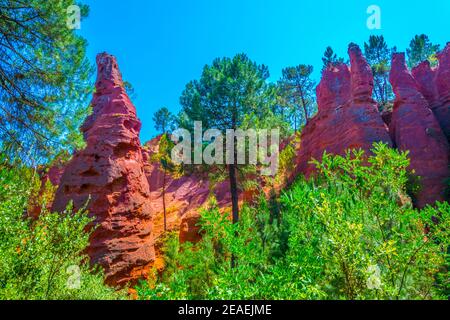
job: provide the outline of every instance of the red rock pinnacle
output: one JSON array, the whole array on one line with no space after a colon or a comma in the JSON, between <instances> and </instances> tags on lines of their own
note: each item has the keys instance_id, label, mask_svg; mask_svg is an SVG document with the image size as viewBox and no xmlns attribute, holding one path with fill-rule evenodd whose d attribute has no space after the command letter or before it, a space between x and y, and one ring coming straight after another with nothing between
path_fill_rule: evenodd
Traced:
<instances>
[{"instance_id":1,"label":"red rock pinnacle","mask_svg":"<svg viewBox=\"0 0 450 320\"><path fill-rule=\"evenodd\" d=\"M450 142L450 43L447 44L444 50L437 54L439 65L433 69L428 61L424 61L412 70L412 74L418 85L418 89L426 99L429 105L436 117L448 141Z\"/></svg>"},{"instance_id":2,"label":"red rock pinnacle","mask_svg":"<svg viewBox=\"0 0 450 320\"><path fill-rule=\"evenodd\" d=\"M317 88L318 113L305 127L302 132L300 152L297 157L297 171L309 176L315 168L309 162L312 158L320 160L325 150L330 153L343 155L347 149L361 148L367 151L371 149L374 142L381 141L392 145L387 129L377 109L377 103L372 99L373 83L373 76L369 65L363 56L359 47L351 43L348 50L350 58L351 68L344 64L331 65L323 72L321 81Z\"/></svg>"},{"instance_id":3,"label":"red rock pinnacle","mask_svg":"<svg viewBox=\"0 0 450 320\"><path fill-rule=\"evenodd\" d=\"M434 97L434 91L423 82L418 84L406 67L404 53L398 53L393 56L390 76L390 80L396 97L390 127L391 135L399 150L410 150L410 167L415 170L416 174L421 177L420 183L421 189L415 200L415 205L420 208L439 200L445 200L446 180L449 176L448 165L448 156L449 148L446 138L433 113L429 107L429 103L419 89L419 87L430 100ZM421 64L416 71L416 75L422 72L423 68L428 68L427 64Z\"/></svg>"},{"instance_id":4,"label":"red rock pinnacle","mask_svg":"<svg viewBox=\"0 0 450 320\"><path fill-rule=\"evenodd\" d=\"M66 168L57 191L53 209L61 212L71 200L76 210L80 208L89 200L87 209L94 218L97 227L91 237L88 252L92 263L97 263L104 267L108 284L119 285L136 279L141 276L141 270L154 261L154 248L152 230L152 217L149 199L149 185L143 169L144 165L139 135L141 124L136 115L136 110L125 91L121 75L115 57L104 53L97 55L98 70L95 93L92 102L93 113L86 120L82 128L87 145L85 149L76 153Z\"/></svg>"}]
</instances>

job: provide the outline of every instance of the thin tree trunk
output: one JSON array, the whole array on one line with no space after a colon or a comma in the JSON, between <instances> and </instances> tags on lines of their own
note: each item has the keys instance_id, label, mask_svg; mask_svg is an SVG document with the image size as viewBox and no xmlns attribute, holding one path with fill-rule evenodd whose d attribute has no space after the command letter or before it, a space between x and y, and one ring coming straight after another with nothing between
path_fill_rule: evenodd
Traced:
<instances>
[{"instance_id":1,"label":"thin tree trunk","mask_svg":"<svg viewBox=\"0 0 450 320\"><path fill-rule=\"evenodd\" d=\"M295 114L295 110L294 113L294 130L296 134L297 132L297 118Z\"/></svg>"},{"instance_id":2,"label":"thin tree trunk","mask_svg":"<svg viewBox=\"0 0 450 320\"><path fill-rule=\"evenodd\" d=\"M166 169L164 169L163 180L162 192L163 204L164 223L164 230L166 233L167 229L167 225L166 208L165 194L166 180Z\"/></svg>"},{"instance_id":3,"label":"thin tree trunk","mask_svg":"<svg viewBox=\"0 0 450 320\"><path fill-rule=\"evenodd\" d=\"M230 189L232 204L232 220L233 224L239 223L239 209L238 196L237 175L236 177L237 171L237 141L235 136L233 136L233 152L234 154L233 159L233 163L228 165L229 175ZM232 254L231 259L231 268L235 268L236 264L236 258L234 254ZM237 116L235 112L232 119L233 129L236 130L236 122ZM238 237L237 230L235 236ZM236 106L235 109L236 111Z\"/></svg>"},{"instance_id":4,"label":"thin tree trunk","mask_svg":"<svg viewBox=\"0 0 450 320\"><path fill-rule=\"evenodd\" d=\"M305 105L303 102L303 109L305 116L305 125L307 125L309 121L307 110Z\"/></svg>"},{"instance_id":5,"label":"thin tree trunk","mask_svg":"<svg viewBox=\"0 0 450 320\"><path fill-rule=\"evenodd\" d=\"M239 219L238 193L237 183L236 172L236 165L231 163L228 167L229 171L229 176L230 188L232 204L232 220L233 224L234 224L238 223ZM232 254L231 257L231 268L235 268L236 266L236 258L234 254ZM237 233L235 236L238 237Z\"/></svg>"},{"instance_id":6,"label":"thin tree trunk","mask_svg":"<svg viewBox=\"0 0 450 320\"><path fill-rule=\"evenodd\" d=\"M233 223L237 223L239 220L239 213L238 194L237 179L236 175L237 167L237 140L235 136L233 136L233 163L229 165L228 170L229 168L229 174L230 188L232 204L232 213ZM236 112L237 108L236 107L236 103L234 103L234 108L235 112L233 113L232 120L232 124L233 130L236 130L237 115Z\"/></svg>"},{"instance_id":7,"label":"thin tree trunk","mask_svg":"<svg viewBox=\"0 0 450 320\"><path fill-rule=\"evenodd\" d=\"M307 111L306 102L303 95L303 92L300 88L300 93L302 104L303 109L305 116L305 125L307 125L309 121L308 113Z\"/></svg>"},{"instance_id":8,"label":"thin tree trunk","mask_svg":"<svg viewBox=\"0 0 450 320\"><path fill-rule=\"evenodd\" d=\"M236 166L235 164L231 164L228 166L229 170L229 176L230 188L232 204L232 219L233 223L237 223L239 220L239 216L238 195L237 181L236 172Z\"/></svg>"}]
</instances>

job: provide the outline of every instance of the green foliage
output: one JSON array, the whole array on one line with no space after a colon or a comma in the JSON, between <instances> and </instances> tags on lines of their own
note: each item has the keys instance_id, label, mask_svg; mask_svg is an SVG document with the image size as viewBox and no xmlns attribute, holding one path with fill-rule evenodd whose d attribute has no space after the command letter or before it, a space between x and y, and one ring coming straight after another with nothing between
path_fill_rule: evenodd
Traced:
<instances>
[{"instance_id":1,"label":"green foliage","mask_svg":"<svg viewBox=\"0 0 450 320\"><path fill-rule=\"evenodd\" d=\"M42 212L37 220L30 220L26 215L30 198L39 184L32 171L26 168L14 168L0 164L0 299L114 299L125 297L124 292L118 292L104 285L102 272L96 269L92 270L88 265L88 258L84 251L88 244L90 232L86 232L86 227L92 221L83 210L73 214L70 207L63 214L47 212L46 203L42 203Z\"/></svg>"},{"instance_id":2,"label":"green foliage","mask_svg":"<svg viewBox=\"0 0 450 320\"><path fill-rule=\"evenodd\" d=\"M279 82L280 90L284 101L284 105L288 108L293 118L294 128L297 129L297 118L302 126L306 124L310 118L316 113L315 104L315 90L316 82L312 78L313 67L309 65L304 65L302 64L295 67L290 67L282 69L282 77Z\"/></svg>"},{"instance_id":3,"label":"green foliage","mask_svg":"<svg viewBox=\"0 0 450 320\"><path fill-rule=\"evenodd\" d=\"M295 158L297 154L297 149L300 145L300 135L296 133L292 138L288 140L288 142L284 148L280 151L279 156L279 169L275 179L276 180L281 183L286 182L286 178L289 177L295 168Z\"/></svg>"},{"instance_id":4,"label":"green foliage","mask_svg":"<svg viewBox=\"0 0 450 320\"><path fill-rule=\"evenodd\" d=\"M169 131L174 129L175 119L173 115L166 107L162 107L154 113L153 118L156 130L164 134L168 132Z\"/></svg>"},{"instance_id":5,"label":"green foliage","mask_svg":"<svg viewBox=\"0 0 450 320\"><path fill-rule=\"evenodd\" d=\"M167 270L156 282L142 283L136 288L140 299L444 299L448 297L449 280L448 276L450 209L449 203L437 203L436 207L428 207L421 211L413 209L410 204L401 201L408 178L407 168L409 164L406 153L399 153L382 144L375 144L372 155L366 159L362 151L350 151L344 157L325 154L321 163L317 162L318 174L316 180L307 182L301 179L282 195L280 201L273 193L269 200L262 198L257 208L243 207L240 223L234 224L212 204L210 208L202 213L201 223L203 238L198 244L185 243L181 245L175 237L170 237L165 249ZM231 269L230 260L233 255L236 265Z\"/></svg>"},{"instance_id":6,"label":"green foliage","mask_svg":"<svg viewBox=\"0 0 450 320\"><path fill-rule=\"evenodd\" d=\"M322 71L325 70L328 66L332 65L332 66L336 65L340 63L344 63L344 59L339 57L334 53L333 49L329 46L328 46L325 51L323 56L322 59L323 64Z\"/></svg>"},{"instance_id":7,"label":"green foliage","mask_svg":"<svg viewBox=\"0 0 450 320\"><path fill-rule=\"evenodd\" d=\"M390 70L390 66L392 54L397 51L395 47L389 48L383 36L378 36L372 35L369 39L368 43L364 43L365 56L372 69L374 80L374 97L383 109L393 97L393 93L392 88L388 79Z\"/></svg>"},{"instance_id":8,"label":"green foliage","mask_svg":"<svg viewBox=\"0 0 450 320\"><path fill-rule=\"evenodd\" d=\"M420 62L428 60L433 66L437 64L436 54L439 50L439 45L432 44L427 35L423 34L419 35L416 35L410 42L409 48L406 49L408 60L408 67L412 68L418 65Z\"/></svg>"},{"instance_id":9,"label":"green foliage","mask_svg":"<svg viewBox=\"0 0 450 320\"><path fill-rule=\"evenodd\" d=\"M172 160L171 156L171 152L174 146L174 144L169 138L167 134L163 134L160 138L158 148L158 152L153 155L151 161L155 161L160 163L165 173L168 173L174 176L179 176L183 174L183 169L181 165L176 165Z\"/></svg>"},{"instance_id":10,"label":"green foliage","mask_svg":"<svg viewBox=\"0 0 450 320\"><path fill-rule=\"evenodd\" d=\"M78 130L81 121L87 113L86 98L90 91L89 79L92 69L85 55L86 41L77 35L67 24L70 17L69 7L77 3L73 0L50 0L46 1L34 0L25 1L11 0L0 0L0 48L2 55L0 62L0 146L3 152L9 154L11 158L21 158L33 162L38 162L63 149L77 149L81 142L81 135ZM80 4L81 18L87 17L88 7Z\"/></svg>"},{"instance_id":11,"label":"green foliage","mask_svg":"<svg viewBox=\"0 0 450 320\"><path fill-rule=\"evenodd\" d=\"M349 153L344 157L325 155L321 163L316 162L320 175L313 187L304 187L304 184L297 184L290 195L284 196L284 201L295 212L304 212L289 223L298 223L298 231L292 239L303 244L302 248L295 254L298 259L303 259L305 249L320 253L320 262L314 265L311 260L304 264L312 268L324 265L321 274L317 274L313 282L321 284L328 296L336 298L358 299L362 298L377 299L419 299L439 298L439 288L434 286L435 275L443 264L450 238L441 237L440 231L436 230L424 235L425 226L432 222L431 216L438 213L435 209L429 208L421 212L412 208L409 204L401 205L401 196L405 191L408 175L406 170L409 164L405 153L398 153L382 144L376 144L373 151L375 155L368 158L369 166L363 166L362 151L356 151ZM443 213L440 227L445 230L449 222L450 207L447 203L439 205ZM442 238L442 241L433 241L433 237Z\"/></svg>"},{"instance_id":12,"label":"green foliage","mask_svg":"<svg viewBox=\"0 0 450 320\"><path fill-rule=\"evenodd\" d=\"M269 76L269 72L267 67L263 65L259 65L252 61L244 54L239 54L232 58L215 59L212 64L204 67L200 80L191 81L186 87L180 99L185 114L193 121L203 121L203 128L216 128L220 130L235 129L240 128L245 116L253 113L258 115L267 110L266 97L266 80Z\"/></svg>"}]
</instances>

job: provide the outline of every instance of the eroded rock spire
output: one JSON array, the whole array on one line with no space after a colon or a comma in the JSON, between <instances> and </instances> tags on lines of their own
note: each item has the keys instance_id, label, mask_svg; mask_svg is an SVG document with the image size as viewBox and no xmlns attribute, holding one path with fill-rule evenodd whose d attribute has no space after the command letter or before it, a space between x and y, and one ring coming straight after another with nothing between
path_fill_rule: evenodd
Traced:
<instances>
[{"instance_id":1,"label":"eroded rock spire","mask_svg":"<svg viewBox=\"0 0 450 320\"><path fill-rule=\"evenodd\" d=\"M372 148L374 142L382 141L392 146L387 128L378 111L376 102L372 99L373 85L373 76L369 65L363 56L359 47L351 43L348 50L351 66L341 63L334 65L329 65L323 72L321 81L317 87L318 114L303 128L301 139L301 145L297 160L297 166L296 173L304 173L307 177L315 170L314 165L309 163L312 158L320 160L324 152L343 155L346 150L359 148L368 151Z\"/></svg>"},{"instance_id":2,"label":"eroded rock spire","mask_svg":"<svg viewBox=\"0 0 450 320\"><path fill-rule=\"evenodd\" d=\"M95 217L96 228L91 237L88 253L93 263L97 263L104 267L106 275L106 282L113 285L119 285L139 278L146 267L154 261L154 248L152 230L152 216L149 199L149 185L143 169L144 165L139 135L141 124L136 115L136 110L127 95L115 57L106 53L97 55L97 64L98 70L95 93L91 103L93 112L86 120L81 129L84 134L87 145L85 149L77 152L66 167L56 194L53 210L63 211L69 202L73 201L76 210L88 203L87 208L91 216Z\"/></svg>"},{"instance_id":3,"label":"eroded rock spire","mask_svg":"<svg viewBox=\"0 0 450 320\"><path fill-rule=\"evenodd\" d=\"M446 180L449 176L448 161L449 146L440 125L429 107L431 105L419 90L421 87L428 99L434 99L434 91L432 87L424 89L425 83L419 84L409 72L406 66L404 53L397 53L393 55L390 76L390 80L396 97L390 125L390 132L398 150L409 150L410 166L420 178L420 189L415 200L415 205L420 208L439 200L445 200ZM424 68L429 68L423 63L416 71L416 75Z\"/></svg>"}]
</instances>

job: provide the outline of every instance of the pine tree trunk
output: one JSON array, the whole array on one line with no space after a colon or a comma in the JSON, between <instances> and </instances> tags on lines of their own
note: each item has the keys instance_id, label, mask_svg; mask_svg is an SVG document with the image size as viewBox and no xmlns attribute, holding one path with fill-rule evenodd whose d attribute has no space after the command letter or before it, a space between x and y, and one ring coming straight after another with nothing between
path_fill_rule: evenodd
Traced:
<instances>
[{"instance_id":1,"label":"pine tree trunk","mask_svg":"<svg viewBox=\"0 0 450 320\"><path fill-rule=\"evenodd\" d=\"M233 163L228 165L229 175L230 189L232 204L232 220L233 224L239 223L239 209L238 196L237 175L236 177L237 169L237 143L236 138L234 135L233 147L234 151ZM231 268L236 268L236 258L234 254L232 254L231 259ZM234 113L232 121L233 125L233 129L236 130L236 118L238 117ZM235 237L239 236L236 231Z\"/></svg>"},{"instance_id":2,"label":"pine tree trunk","mask_svg":"<svg viewBox=\"0 0 450 320\"><path fill-rule=\"evenodd\" d=\"M236 171L236 166L235 164L231 164L228 166L229 170L229 175L230 189L232 204L232 217L233 223L237 223L239 220L239 215L238 194L237 182Z\"/></svg>"},{"instance_id":3,"label":"pine tree trunk","mask_svg":"<svg viewBox=\"0 0 450 320\"><path fill-rule=\"evenodd\" d=\"M166 169L164 169L163 179L162 194L163 206L164 224L164 230L166 233L167 229L167 225L166 208L165 194L166 180Z\"/></svg>"}]
</instances>

